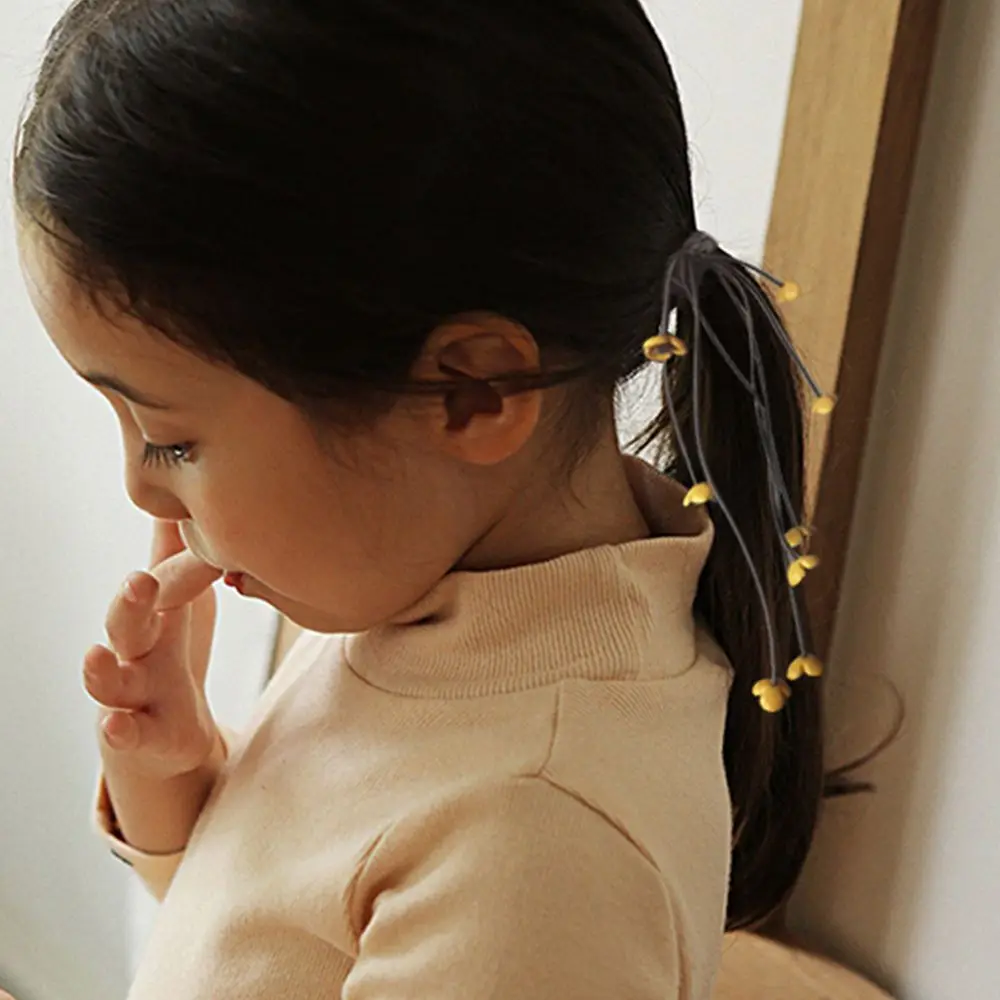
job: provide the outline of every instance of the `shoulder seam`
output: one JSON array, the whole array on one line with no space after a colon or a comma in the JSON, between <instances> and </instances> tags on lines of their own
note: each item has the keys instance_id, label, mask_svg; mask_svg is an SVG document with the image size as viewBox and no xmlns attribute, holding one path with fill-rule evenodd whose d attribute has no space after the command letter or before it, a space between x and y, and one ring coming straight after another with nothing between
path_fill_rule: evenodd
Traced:
<instances>
[{"instance_id":1,"label":"shoulder seam","mask_svg":"<svg viewBox=\"0 0 1000 1000\"><path fill-rule=\"evenodd\" d=\"M539 774L527 776L529 780L538 781L548 786L558 793L570 798L588 811L596 815L606 824L610 826L642 856L653 868L662 880L663 874L649 850L639 841L620 823L615 820L597 804L590 801L580 794L557 782L544 772Z\"/></svg>"},{"instance_id":2,"label":"shoulder seam","mask_svg":"<svg viewBox=\"0 0 1000 1000\"><path fill-rule=\"evenodd\" d=\"M595 803L591 802L581 795L558 782L547 772L553 757L558 736L562 710L564 683L559 683L556 687L556 701L549 746L537 771L525 776L530 780L536 780L542 782L558 792L572 799L584 808L596 814L606 823L611 826L627 841L631 844L662 878L662 873L649 850L630 834L628 830Z\"/></svg>"},{"instance_id":3,"label":"shoulder seam","mask_svg":"<svg viewBox=\"0 0 1000 1000\"><path fill-rule=\"evenodd\" d=\"M555 701L551 723L551 733L547 748L537 770L528 777L542 777L548 768L554 753L559 730L562 710L563 688L563 683L556 684Z\"/></svg>"}]
</instances>

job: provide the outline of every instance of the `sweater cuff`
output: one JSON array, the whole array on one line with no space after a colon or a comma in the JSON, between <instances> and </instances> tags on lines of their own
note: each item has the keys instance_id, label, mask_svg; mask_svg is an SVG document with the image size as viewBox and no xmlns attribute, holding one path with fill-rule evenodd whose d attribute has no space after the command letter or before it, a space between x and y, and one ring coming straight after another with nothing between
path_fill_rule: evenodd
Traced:
<instances>
[{"instance_id":1,"label":"sweater cuff","mask_svg":"<svg viewBox=\"0 0 1000 1000\"><path fill-rule=\"evenodd\" d=\"M137 849L126 842L119 827L103 773L99 775L95 806L93 813L93 824L99 836L105 841L112 855L132 869L155 899L162 901L185 854L185 849L169 854L151 854ZM226 758L236 738L236 732L220 726L219 730Z\"/></svg>"}]
</instances>

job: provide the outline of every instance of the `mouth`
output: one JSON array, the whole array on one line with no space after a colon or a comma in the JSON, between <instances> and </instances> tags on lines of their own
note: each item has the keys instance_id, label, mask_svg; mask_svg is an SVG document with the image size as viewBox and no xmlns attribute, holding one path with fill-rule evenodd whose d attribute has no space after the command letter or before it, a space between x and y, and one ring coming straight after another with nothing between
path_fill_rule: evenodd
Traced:
<instances>
[{"instance_id":1,"label":"mouth","mask_svg":"<svg viewBox=\"0 0 1000 1000\"><path fill-rule=\"evenodd\" d=\"M245 593L245 573L230 571L225 574L224 579L224 583L235 590L242 595Z\"/></svg>"}]
</instances>

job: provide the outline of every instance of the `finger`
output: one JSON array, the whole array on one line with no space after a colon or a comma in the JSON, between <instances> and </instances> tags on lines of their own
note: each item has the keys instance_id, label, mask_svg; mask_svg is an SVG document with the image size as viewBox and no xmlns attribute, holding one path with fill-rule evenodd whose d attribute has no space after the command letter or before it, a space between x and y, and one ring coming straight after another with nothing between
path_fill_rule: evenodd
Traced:
<instances>
[{"instance_id":1,"label":"finger","mask_svg":"<svg viewBox=\"0 0 1000 1000\"><path fill-rule=\"evenodd\" d=\"M186 547L181 535L178 522L160 519L154 519L150 566L156 567L167 559L184 551Z\"/></svg>"},{"instance_id":2,"label":"finger","mask_svg":"<svg viewBox=\"0 0 1000 1000\"><path fill-rule=\"evenodd\" d=\"M203 689L213 643L217 608L217 601L214 589L210 589L191 604L188 640L189 665L196 683Z\"/></svg>"},{"instance_id":3,"label":"finger","mask_svg":"<svg viewBox=\"0 0 1000 1000\"><path fill-rule=\"evenodd\" d=\"M204 562L188 550L184 550L154 567L152 573L159 582L159 593L156 603L157 610L164 611L175 609L190 603L224 575L222 571Z\"/></svg>"},{"instance_id":4,"label":"finger","mask_svg":"<svg viewBox=\"0 0 1000 1000\"><path fill-rule=\"evenodd\" d=\"M139 659L151 650L159 638L161 627L156 611L159 588L159 581L149 573L140 572L130 574L110 605L105 622L105 628L112 650L122 660Z\"/></svg>"},{"instance_id":5,"label":"finger","mask_svg":"<svg viewBox=\"0 0 1000 1000\"><path fill-rule=\"evenodd\" d=\"M139 749L143 742L142 735L143 724L141 720L145 719L148 725L151 720L147 713L136 711L112 711L101 721L101 731L105 741L111 749L118 751L130 751Z\"/></svg>"},{"instance_id":6,"label":"finger","mask_svg":"<svg viewBox=\"0 0 1000 1000\"><path fill-rule=\"evenodd\" d=\"M108 709L124 709L133 710L143 708L149 701L149 670L140 664L129 663L121 664L114 652L102 646L95 646L85 654L83 672L85 689L97 703Z\"/></svg>"},{"instance_id":7,"label":"finger","mask_svg":"<svg viewBox=\"0 0 1000 1000\"><path fill-rule=\"evenodd\" d=\"M194 721L182 726L172 725L165 719L148 711L116 711L108 713L100 727L105 744L114 751L129 753L141 752L147 759L159 758L164 761L171 760L175 766L193 768L211 752L213 738L210 734L201 732Z\"/></svg>"}]
</instances>

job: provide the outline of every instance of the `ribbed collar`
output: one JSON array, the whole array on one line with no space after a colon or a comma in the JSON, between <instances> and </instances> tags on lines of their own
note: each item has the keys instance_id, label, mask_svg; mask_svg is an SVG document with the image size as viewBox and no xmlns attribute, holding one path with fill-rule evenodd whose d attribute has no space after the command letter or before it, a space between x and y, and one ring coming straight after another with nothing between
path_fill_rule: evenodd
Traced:
<instances>
[{"instance_id":1,"label":"ribbed collar","mask_svg":"<svg viewBox=\"0 0 1000 1000\"><path fill-rule=\"evenodd\" d=\"M445 576L428 594L390 622L348 639L344 651L353 670L373 685L403 695L418 697L480 697L527 689L569 679L649 681L683 673L695 659L692 600L712 542L712 523L703 508L683 508L684 488L639 459L627 457L629 483L652 534L648 539L584 549L535 564L483 572L456 571Z\"/></svg>"}]
</instances>

